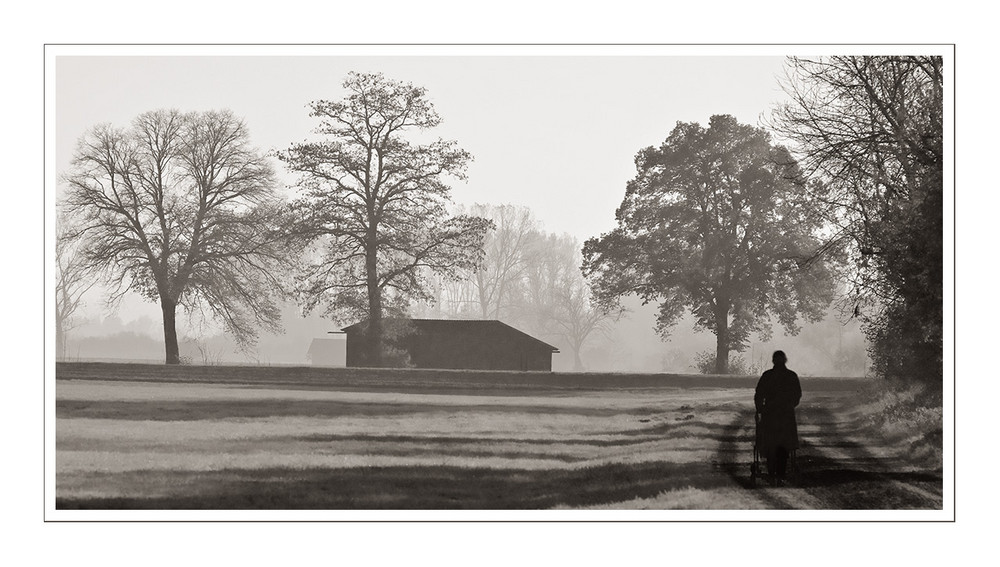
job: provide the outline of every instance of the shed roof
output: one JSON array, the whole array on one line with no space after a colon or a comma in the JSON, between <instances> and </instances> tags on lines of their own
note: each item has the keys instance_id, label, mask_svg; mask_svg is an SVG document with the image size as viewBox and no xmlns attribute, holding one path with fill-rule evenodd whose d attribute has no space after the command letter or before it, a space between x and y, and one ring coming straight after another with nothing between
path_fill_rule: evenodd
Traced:
<instances>
[{"instance_id":1,"label":"shed roof","mask_svg":"<svg viewBox=\"0 0 1000 567\"><path fill-rule=\"evenodd\" d=\"M385 322L407 322L413 325L417 330L435 333L452 333L486 335L498 335L519 336L553 352L558 353L559 349L498 320L437 319L420 319L386 318ZM341 329L346 332L362 329L368 323L367 319Z\"/></svg>"}]
</instances>

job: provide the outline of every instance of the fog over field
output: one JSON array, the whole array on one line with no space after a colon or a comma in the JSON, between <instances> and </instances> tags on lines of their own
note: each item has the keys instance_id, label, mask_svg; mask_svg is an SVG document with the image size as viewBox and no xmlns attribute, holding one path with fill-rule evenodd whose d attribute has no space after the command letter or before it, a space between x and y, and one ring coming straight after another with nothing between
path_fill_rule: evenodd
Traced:
<instances>
[{"instance_id":1,"label":"fog over field","mask_svg":"<svg viewBox=\"0 0 1000 567\"><path fill-rule=\"evenodd\" d=\"M653 372L688 373L695 371L696 354L714 349L714 336L708 331L695 331L690 316L680 322L671 338L663 341L655 332L655 308L635 301L633 311L612 326L607 336L595 337L582 354L587 371ZM806 324L798 336L784 336L780 328L776 328L771 342L754 341L742 356L758 373L766 368L772 351L783 348L792 358L790 364L801 374L807 376L865 376L867 360L866 346L858 322L840 323L837 312L832 312L822 323ZM235 344L223 334L198 334L195 328L181 341L181 353L197 364L251 364L298 365L310 364L306 354L311 340L339 327L317 315L302 317L295 305L288 305L283 312L284 333L263 335L252 353L241 353ZM120 309L117 313L83 320L68 341L68 360L96 360L161 361L163 352L162 331L157 315L143 315L131 319ZM573 371L571 355L561 352L553 355L553 371Z\"/></svg>"}]
</instances>

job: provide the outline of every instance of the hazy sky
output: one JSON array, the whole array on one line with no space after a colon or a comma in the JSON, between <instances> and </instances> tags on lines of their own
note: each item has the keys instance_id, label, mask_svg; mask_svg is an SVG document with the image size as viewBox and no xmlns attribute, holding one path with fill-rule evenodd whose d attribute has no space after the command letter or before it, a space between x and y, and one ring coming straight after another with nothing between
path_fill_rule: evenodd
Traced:
<instances>
[{"instance_id":1,"label":"hazy sky","mask_svg":"<svg viewBox=\"0 0 1000 567\"><path fill-rule=\"evenodd\" d=\"M309 57L61 57L57 58L56 107L58 168L65 171L77 139L92 125L106 121L123 126L141 112L161 108L196 110L228 108L246 120L253 142L262 149L282 149L309 136L317 121L307 115L306 103L318 99L339 100L344 94L341 84L348 71L377 72L425 87L443 121L436 134L456 141L475 156L466 182L453 185L455 202L513 203L529 206L550 232L567 232L582 240L610 229L627 180L634 175L633 157L640 148L662 142L678 120L706 123L710 115L727 113L753 125L781 95L777 79L783 68L782 57Z\"/></svg>"},{"instance_id":2,"label":"hazy sky","mask_svg":"<svg viewBox=\"0 0 1000 567\"><path fill-rule=\"evenodd\" d=\"M443 121L435 134L456 141L476 158L468 170L468 182L454 183L452 195L455 203L508 203L529 206L547 231L571 234L582 241L610 230L627 181L635 175L633 157L641 148L661 143L679 120L706 123L711 114L732 114L744 123L756 124L782 96L778 78L783 75L784 58L747 56L405 56L383 57L335 56L60 56L56 58L56 168L66 172L77 140L89 127L104 122L124 126L142 111L173 107L183 111L228 108L247 122L253 143L263 150L283 149L310 136L317 122L308 116L306 103L318 99L340 100L345 93L341 85L348 71L384 73L388 77L425 87Z\"/></svg>"}]
</instances>

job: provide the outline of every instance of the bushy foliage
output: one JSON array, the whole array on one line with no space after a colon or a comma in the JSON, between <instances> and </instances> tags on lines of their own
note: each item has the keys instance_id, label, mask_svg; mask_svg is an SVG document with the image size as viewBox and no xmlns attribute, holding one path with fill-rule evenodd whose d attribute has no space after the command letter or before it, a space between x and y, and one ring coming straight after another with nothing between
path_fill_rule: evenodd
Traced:
<instances>
[{"instance_id":1,"label":"bushy foliage","mask_svg":"<svg viewBox=\"0 0 1000 567\"><path fill-rule=\"evenodd\" d=\"M755 365L749 362L740 354L736 354L729 357L727 374L734 375L754 375L759 374L761 370ZM713 350L707 350L698 353L695 358L695 368L702 374L716 374L716 352Z\"/></svg>"},{"instance_id":2,"label":"bushy foliage","mask_svg":"<svg viewBox=\"0 0 1000 567\"><path fill-rule=\"evenodd\" d=\"M858 408L865 417L865 425L870 435L877 436L901 446L907 447L907 458L916 461L924 461L927 466L938 469L942 466L943 446L943 422L942 401L940 392L932 386L899 380L881 380L873 382L858 395L862 401Z\"/></svg>"}]
</instances>

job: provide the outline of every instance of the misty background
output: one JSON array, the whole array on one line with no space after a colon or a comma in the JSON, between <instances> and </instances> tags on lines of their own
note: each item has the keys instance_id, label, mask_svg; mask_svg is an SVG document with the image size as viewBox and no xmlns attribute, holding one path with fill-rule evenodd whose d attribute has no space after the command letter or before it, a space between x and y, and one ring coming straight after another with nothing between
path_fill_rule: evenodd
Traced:
<instances>
[{"instance_id":1,"label":"misty background","mask_svg":"<svg viewBox=\"0 0 1000 567\"><path fill-rule=\"evenodd\" d=\"M783 100L784 57L101 57L61 56L56 61L57 171L67 171L76 141L89 128L104 121L122 127L140 113L161 107L187 111L229 109L246 122L252 143L263 151L275 151L308 137L315 124L305 108L309 100L341 98L343 77L350 71L384 73L387 77L425 87L443 122L432 135L456 141L474 156L466 181L451 184L455 210L504 206L530 217L530 232L538 239L564 243L578 254L583 241L610 230L627 181L635 175L634 156L641 148L660 144L678 121L706 122L712 114L727 113L747 124L760 125L761 117ZM553 358L554 371L697 372L704 353L712 353L716 338L710 331L695 332L693 316L685 315L665 341L655 332L656 306L630 297L620 318L602 321L576 349L565 332L537 320L526 296L510 293L500 311L486 315L457 299L470 292L441 284L436 305L412 304L412 316L434 318L498 318L561 349ZM106 305L107 290L96 285L86 292L66 334L65 359L75 360L163 361L162 330L158 305L130 294L113 310ZM262 333L252 351L244 351L207 318L178 313L181 359L196 364L306 365L311 342L356 321L325 320L317 312L305 317L291 301L281 308L283 334ZM786 350L792 366L802 375L857 376L866 374L868 364L864 337L857 320L845 324L833 307L821 323L803 322L800 334L789 338L776 323L770 342L752 340L746 352L732 354L733 372L758 373L768 367L772 350ZM289 196L294 179L275 162L282 188ZM580 258L572 256L566 262L578 271Z\"/></svg>"},{"instance_id":2,"label":"misty background","mask_svg":"<svg viewBox=\"0 0 1000 567\"><path fill-rule=\"evenodd\" d=\"M697 354L714 351L715 337L709 331L693 332L693 319L689 314L677 325L673 337L664 341L655 333L656 305L642 306L638 299L624 301L632 310L607 332L591 339L580 354L586 371L655 372L686 373L697 372ZM777 324L771 342L752 341L747 352L731 355L733 360L744 360L748 369L756 373L769 367L772 350L783 349L793 357L789 363L803 376L863 376L868 364L865 341L857 320L843 325L832 312L822 323L814 324L804 323L798 336L787 337ZM313 339L325 337L328 331L339 330L339 326L314 314L303 318L297 305L289 304L282 310L284 334L262 334L252 353L241 353L233 340L220 332L200 333L191 324L180 334L181 358L196 364L223 364L307 365L310 361L306 354ZM106 361L163 362L162 325L157 315L128 316L120 310L116 313L98 314L82 318L68 334L66 359L78 361ZM553 371L574 371L572 354L558 337L539 337L562 350L553 356Z\"/></svg>"}]
</instances>

